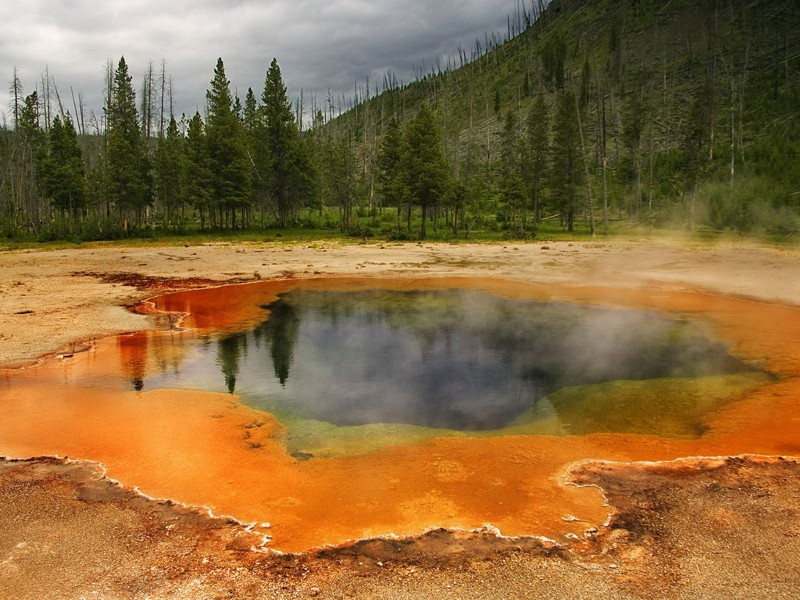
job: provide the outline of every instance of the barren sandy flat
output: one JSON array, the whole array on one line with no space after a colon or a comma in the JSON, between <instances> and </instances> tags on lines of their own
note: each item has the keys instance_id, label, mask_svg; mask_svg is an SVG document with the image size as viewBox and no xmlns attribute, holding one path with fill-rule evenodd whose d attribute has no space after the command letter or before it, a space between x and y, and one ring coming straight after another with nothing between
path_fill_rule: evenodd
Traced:
<instances>
[{"instance_id":1,"label":"barren sandy flat","mask_svg":"<svg viewBox=\"0 0 800 600\"><path fill-rule=\"evenodd\" d=\"M750 457L731 460L683 460L652 465L591 462L574 466L571 476L577 484L598 486L606 493L610 518L604 527L562 545L531 538L512 540L495 537L491 530L471 535L437 531L416 539L375 541L297 556L281 556L252 550L259 542L239 524L209 517L197 511L150 501L104 479L100 465L44 460L0 463L0 597L215 597L230 593L237 597L776 597L792 597L800 585L796 564L800 558L799 465L791 458ZM46 354L74 349L82 341L115 333L164 327L163 317L134 314L125 308L163 291L266 279L328 277L492 277L531 283L698 292L796 308L800 294L800 252L742 243L710 245L648 240L582 243L555 242L516 244L266 244L128 247L95 247L49 252L23 251L0 253L0 364L21 365Z\"/></svg>"},{"instance_id":2,"label":"barren sandy flat","mask_svg":"<svg viewBox=\"0 0 800 600\"><path fill-rule=\"evenodd\" d=\"M682 289L703 289L748 298L794 303L800 298L800 252L759 247L744 243L719 245L689 244L648 240L610 243L448 244L343 244L322 242L307 245L289 244L208 245L184 247L102 247L44 252L34 251L0 253L0 365L28 360L88 338L155 327L154 320L127 312L124 308L160 291L259 279L353 275L372 276L434 277L448 275L494 277L541 283Z\"/></svg>"}]
</instances>

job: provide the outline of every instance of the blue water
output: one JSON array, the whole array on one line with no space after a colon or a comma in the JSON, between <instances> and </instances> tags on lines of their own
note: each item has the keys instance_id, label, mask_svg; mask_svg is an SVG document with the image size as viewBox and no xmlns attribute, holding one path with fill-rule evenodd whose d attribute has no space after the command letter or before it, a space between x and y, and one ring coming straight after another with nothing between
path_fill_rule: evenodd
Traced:
<instances>
[{"instance_id":1,"label":"blue water","mask_svg":"<svg viewBox=\"0 0 800 600\"><path fill-rule=\"evenodd\" d=\"M255 407L271 412L347 426L374 423L398 423L470 431L499 429L514 421L548 394L564 387L609 381L726 374L743 369L743 365L695 325L642 311L583 307L566 304L507 300L484 293L468 291L401 292L380 290L352 292L296 290L283 294L269 306L270 318L250 332L205 340L179 368L136 383L144 387L179 387L234 392Z\"/></svg>"}]
</instances>

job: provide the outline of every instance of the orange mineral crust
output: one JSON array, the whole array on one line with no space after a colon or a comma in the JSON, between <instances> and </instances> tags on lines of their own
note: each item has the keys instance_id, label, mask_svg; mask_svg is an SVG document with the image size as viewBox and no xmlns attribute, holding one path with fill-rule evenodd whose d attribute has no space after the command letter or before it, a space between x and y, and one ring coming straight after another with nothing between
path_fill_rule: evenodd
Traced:
<instances>
[{"instance_id":1,"label":"orange mineral crust","mask_svg":"<svg viewBox=\"0 0 800 600\"><path fill-rule=\"evenodd\" d=\"M280 292L299 286L321 289L479 289L506 297L649 309L703 322L741 358L770 372L774 379L705 417L706 432L697 439L671 439L651 435L601 434L578 436L499 435L486 437L442 437L333 458L296 459L285 449L286 428L274 416L243 405L235 395L161 389L146 391L131 389L150 372L182 362L190 331L143 334L100 340L88 352L46 360L33 367L0 373L0 454L15 457L58 455L100 461L110 476L149 495L211 508L215 512L258 524L257 529L273 537L268 547L283 551L296 551L373 536L418 534L435 527L475 529L489 523L506 535L542 535L558 539L599 525L608 517L600 489L566 484L570 467L583 460L658 461L690 456L800 453L800 309L698 292L541 286L489 279L373 280L335 279L262 283L171 295L152 300L156 308L188 314L181 324L204 333L241 331L266 318L264 306Z\"/></svg>"}]
</instances>

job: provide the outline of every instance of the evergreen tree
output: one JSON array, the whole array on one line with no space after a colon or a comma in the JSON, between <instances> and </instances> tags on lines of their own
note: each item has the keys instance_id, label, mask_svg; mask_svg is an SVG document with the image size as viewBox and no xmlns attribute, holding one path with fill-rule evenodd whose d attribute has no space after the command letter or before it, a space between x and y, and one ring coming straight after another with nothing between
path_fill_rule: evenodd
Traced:
<instances>
[{"instance_id":1,"label":"evergreen tree","mask_svg":"<svg viewBox=\"0 0 800 600\"><path fill-rule=\"evenodd\" d=\"M19 110L17 121L17 131L23 138L22 142L26 145L27 149L35 159L42 159L46 150L44 133L39 124L40 111L38 93L35 91L24 98Z\"/></svg>"},{"instance_id":2,"label":"evergreen tree","mask_svg":"<svg viewBox=\"0 0 800 600\"><path fill-rule=\"evenodd\" d=\"M244 127L236 112L230 90L230 84L225 73L223 61L219 58L215 67L211 88L207 93L208 111L206 130L206 147L208 154L208 164L212 178L212 198L219 208L219 225L236 227L236 209L242 210L242 224L245 226L248 218L251 193L250 164L247 153ZM212 225L215 224L216 214L211 211Z\"/></svg>"},{"instance_id":3,"label":"evergreen tree","mask_svg":"<svg viewBox=\"0 0 800 600\"><path fill-rule=\"evenodd\" d=\"M591 93L591 80L592 76L591 67L589 63L589 58L587 53L584 62L581 74L580 92L579 99L581 108L585 108L589 101Z\"/></svg>"},{"instance_id":4,"label":"evergreen tree","mask_svg":"<svg viewBox=\"0 0 800 600\"><path fill-rule=\"evenodd\" d=\"M452 219L451 223L453 234L458 237L459 229L463 223L469 194L469 190L466 183L461 180L453 180L448 188L445 197L446 205L452 210Z\"/></svg>"},{"instance_id":5,"label":"evergreen tree","mask_svg":"<svg viewBox=\"0 0 800 600\"><path fill-rule=\"evenodd\" d=\"M260 209L262 223L264 219L264 214L266 207L268 191L266 179L268 172L268 158L266 140L266 131L264 126L263 111L259 108L257 100L252 88L248 88L242 111L242 121L244 126L248 159L250 166L251 192L251 205Z\"/></svg>"},{"instance_id":6,"label":"evergreen tree","mask_svg":"<svg viewBox=\"0 0 800 600\"><path fill-rule=\"evenodd\" d=\"M342 136L338 138L330 137L326 139L324 150L325 162L325 168L323 174L326 196L333 204L339 208L340 216L340 226L342 231L349 231L354 224L353 219L353 208L356 198L356 173L355 158L345 138Z\"/></svg>"},{"instance_id":7,"label":"evergreen tree","mask_svg":"<svg viewBox=\"0 0 800 600\"><path fill-rule=\"evenodd\" d=\"M180 182L183 147L183 139L179 132L175 117L171 115L165 134L159 138L155 158L156 194L164 213L164 223L168 227L174 224L180 207Z\"/></svg>"},{"instance_id":8,"label":"evergreen tree","mask_svg":"<svg viewBox=\"0 0 800 600\"><path fill-rule=\"evenodd\" d=\"M509 112L506 117L501 140L500 185L500 190L503 201L506 207L508 228L514 233L525 228L524 212L520 220L520 211L524 211L526 198L525 183L522 174L522 162L520 141L515 113Z\"/></svg>"},{"instance_id":9,"label":"evergreen tree","mask_svg":"<svg viewBox=\"0 0 800 600\"><path fill-rule=\"evenodd\" d=\"M581 167L580 144L578 126L576 119L576 98L571 92L564 92L559 95L556 117L554 125L554 138L551 150L552 162L551 166L552 188L561 216L562 223L571 233L574 229L574 222L578 206L578 189L583 181L583 171Z\"/></svg>"},{"instance_id":10,"label":"evergreen tree","mask_svg":"<svg viewBox=\"0 0 800 600\"><path fill-rule=\"evenodd\" d=\"M63 120L57 115L53 121L48 138L48 152L42 162L40 184L40 191L44 197L50 199L54 207L58 209L64 217L69 216L78 217L86 203L86 186L85 169L81 151L78 145L77 135L71 119L67 116Z\"/></svg>"},{"instance_id":11,"label":"evergreen tree","mask_svg":"<svg viewBox=\"0 0 800 600\"><path fill-rule=\"evenodd\" d=\"M286 227L290 216L299 205L307 188L304 184L303 164L305 161L301 147L299 131L296 125L292 107L288 99L281 72L276 59L273 59L266 75L265 86L262 96L262 107L264 118L268 158L267 188L277 211L280 227Z\"/></svg>"},{"instance_id":12,"label":"evergreen tree","mask_svg":"<svg viewBox=\"0 0 800 600\"><path fill-rule=\"evenodd\" d=\"M108 192L121 213L125 228L132 213L138 226L142 223L145 209L152 203L150 162L146 154L138 118L135 95L124 57L122 56L114 73L113 84L107 109L107 154Z\"/></svg>"},{"instance_id":13,"label":"evergreen tree","mask_svg":"<svg viewBox=\"0 0 800 600\"><path fill-rule=\"evenodd\" d=\"M248 88L242 110L242 122L249 141L251 137L255 135L258 129L260 118L257 100L253 91L252 88Z\"/></svg>"},{"instance_id":14,"label":"evergreen tree","mask_svg":"<svg viewBox=\"0 0 800 600\"><path fill-rule=\"evenodd\" d=\"M46 139L45 134L39 125L40 110L38 94L34 91L23 99L17 114L17 138L19 142L20 155L19 160L20 168L23 174L21 180L27 182L26 189L35 202L30 203L34 206L38 206L37 188L41 186L42 164L47 154Z\"/></svg>"},{"instance_id":15,"label":"evergreen tree","mask_svg":"<svg viewBox=\"0 0 800 600\"><path fill-rule=\"evenodd\" d=\"M549 112L543 94L538 94L527 116L527 122L525 142L523 150L523 170L534 215L534 222L538 225L541 221L541 212L548 175L549 139Z\"/></svg>"},{"instance_id":16,"label":"evergreen tree","mask_svg":"<svg viewBox=\"0 0 800 600\"><path fill-rule=\"evenodd\" d=\"M426 225L429 207L438 203L447 189L447 169L441 143L441 134L430 109L424 104L415 117L410 120L405 128L402 161L403 184L408 193L410 202L415 202L420 205L422 218L420 232L421 239L426 239Z\"/></svg>"},{"instance_id":17,"label":"evergreen tree","mask_svg":"<svg viewBox=\"0 0 800 600\"><path fill-rule=\"evenodd\" d=\"M293 188L293 194L296 199L295 208L308 207L320 207L320 177L317 154L316 139L312 132L300 132L295 159L297 166L297 175Z\"/></svg>"},{"instance_id":18,"label":"evergreen tree","mask_svg":"<svg viewBox=\"0 0 800 600\"><path fill-rule=\"evenodd\" d=\"M378 187L386 205L397 207L397 228L399 234L402 204L404 197L401 174L402 144L401 132L398 120L394 116L389 122L380 145L376 159Z\"/></svg>"},{"instance_id":19,"label":"evergreen tree","mask_svg":"<svg viewBox=\"0 0 800 600\"><path fill-rule=\"evenodd\" d=\"M205 228L211 209L211 193L213 182L203 122L198 111L189 121L185 145L185 150L181 172L181 196L183 202L195 208L199 213L201 230Z\"/></svg>"},{"instance_id":20,"label":"evergreen tree","mask_svg":"<svg viewBox=\"0 0 800 600\"><path fill-rule=\"evenodd\" d=\"M565 81L565 63L567 52L567 47L565 39L561 36L553 33L544 45L542 51L542 63L545 79L552 84L556 91L563 90Z\"/></svg>"}]
</instances>

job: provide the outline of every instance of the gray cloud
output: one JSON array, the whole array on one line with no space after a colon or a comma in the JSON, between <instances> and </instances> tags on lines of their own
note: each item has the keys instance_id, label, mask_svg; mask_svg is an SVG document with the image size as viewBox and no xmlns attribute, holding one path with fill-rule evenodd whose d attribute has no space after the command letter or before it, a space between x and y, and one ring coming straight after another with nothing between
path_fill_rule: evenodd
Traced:
<instances>
[{"instance_id":1,"label":"gray cloud","mask_svg":"<svg viewBox=\"0 0 800 600\"><path fill-rule=\"evenodd\" d=\"M395 72L398 78L408 83L413 75L413 66L434 64L448 53L454 54L459 43L467 50L489 30L505 31L506 15L514 9L515 0L440 0L434 3L418 0L370 1L362 0L193 0L109 0L100 4L86 0L29 0L0 3L0 61L9 82L15 66L26 94L35 88L46 66L58 85L65 104L71 105L70 88L82 93L88 107L98 113L102 104L103 73L106 61L125 56L137 87L151 60L158 71L162 58L172 78L177 112L192 112L203 107L217 57L222 57L233 88L243 96L249 86L260 95L266 70L272 58L277 57L291 95L315 93L322 100L329 88L335 97L352 92L354 82L364 84L369 77L373 89L387 69Z\"/></svg>"}]
</instances>

